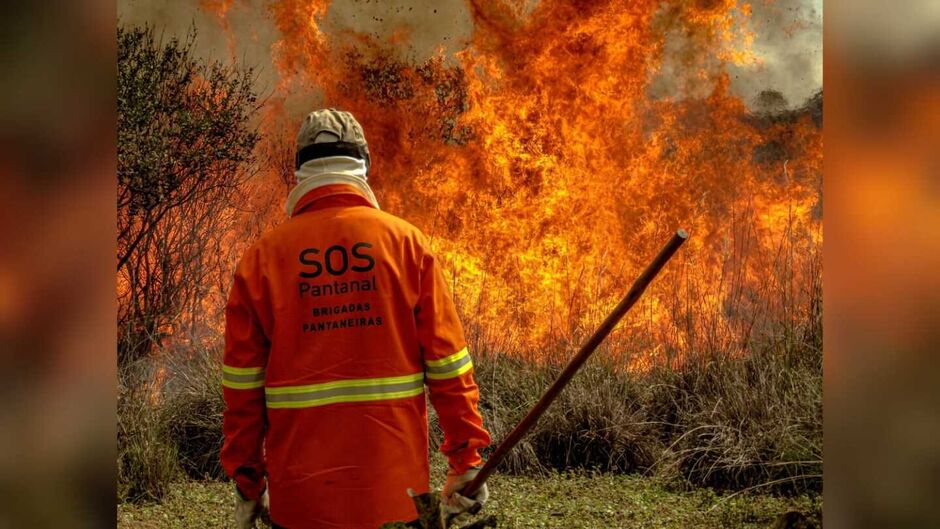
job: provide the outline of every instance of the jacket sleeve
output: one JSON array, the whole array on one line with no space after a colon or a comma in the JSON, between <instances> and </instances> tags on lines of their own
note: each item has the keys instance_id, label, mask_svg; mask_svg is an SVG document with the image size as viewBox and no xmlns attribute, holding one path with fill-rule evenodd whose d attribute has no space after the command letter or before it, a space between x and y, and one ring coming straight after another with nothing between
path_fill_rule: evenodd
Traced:
<instances>
[{"instance_id":1,"label":"jacket sleeve","mask_svg":"<svg viewBox=\"0 0 940 529\"><path fill-rule=\"evenodd\" d=\"M490 435L483 427L482 418L478 410L479 392L473 377L473 366L454 304L442 272L433 254L428 250L424 250L419 269L419 291L418 304L415 309L418 334L425 368L425 377L431 402L437 413L444 435L444 441L440 450L448 458L451 469L458 474L466 472L468 468L483 463L478 450L490 445Z\"/></svg>"},{"instance_id":2,"label":"jacket sleeve","mask_svg":"<svg viewBox=\"0 0 940 529\"><path fill-rule=\"evenodd\" d=\"M241 493L248 499L258 499L264 490L266 472L263 451L263 443L266 426L266 414L264 388L265 372L270 345L258 317L258 310L261 278L255 257L249 253L242 260L236 272L225 311L225 343L222 372L222 382L225 405L223 416L223 445L220 456L224 472L235 481Z\"/></svg>"}]
</instances>

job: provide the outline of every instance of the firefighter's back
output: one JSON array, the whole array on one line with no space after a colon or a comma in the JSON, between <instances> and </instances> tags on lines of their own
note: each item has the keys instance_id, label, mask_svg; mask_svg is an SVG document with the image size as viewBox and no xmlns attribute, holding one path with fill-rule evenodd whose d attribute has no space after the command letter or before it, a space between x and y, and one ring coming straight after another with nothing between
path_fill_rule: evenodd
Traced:
<instances>
[{"instance_id":1,"label":"firefighter's back","mask_svg":"<svg viewBox=\"0 0 940 529\"><path fill-rule=\"evenodd\" d=\"M376 527L385 520L413 518L413 508L404 491L409 487L422 493L428 488L426 408L423 389L424 377L414 312L418 302L420 263L423 251L421 234L407 222L362 203L361 197L349 194L325 195L314 199L309 206L260 240L256 248L268 308L270 349L265 379L265 397L269 424L265 440L272 518L287 527Z\"/></svg>"},{"instance_id":2,"label":"firefighter's back","mask_svg":"<svg viewBox=\"0 0 940 529\"><path fill-rule=\"evenodd\" d=\"M388 520L413 519L416 513L406 489L422 493L428 490L427 431L425 389L437 413L444 436L440 448L449 465L446 487L449 507L458 511L468 507L455 499L460 484L472 478L482 460L478 451L491 443L477 406L479 395L465 338L443 271L418 229L382 211L368 181L372 158L361 126L349 112L321 108L305 117L297 137L294 185L285 203L290 220L264 236L244 254L235 273L226 308L222 381L224 397L222 467L236 484L235 518L238 529L250 529L269 501L271 520L290 529L318 528L373 529ZM488 494L484 485L473 500L483 502Z\"/></svg>"}]
</instances>

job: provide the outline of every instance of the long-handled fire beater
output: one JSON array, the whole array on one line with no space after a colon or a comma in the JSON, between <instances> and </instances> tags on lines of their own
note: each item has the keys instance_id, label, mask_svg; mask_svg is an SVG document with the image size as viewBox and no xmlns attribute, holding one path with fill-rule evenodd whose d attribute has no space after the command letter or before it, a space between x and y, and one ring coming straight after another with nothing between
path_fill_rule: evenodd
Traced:
<instances>
[{"instance_id":1,"label":"long-handled fire beater","mask_svg":"<svg viewBox=\"0 0 940 529\"><path fill-rule=\"evenodd\" d=\"M461 494L467 497L473 497L495 469L518 443L531 429L546 410L601 343L638 300L649 285L679 248L688 238L688 233L682 229L678 230L636 280L626 295L595 331L591 337L584 343L559 376L527 414L495 449L475 478L462 489ZM446 529L452 521L441 511L439 498L431 494L424 494L413 498L419 513L419 519L406 524L399 522L385 524L382 528L411 527L425 529ZM491 519L485 519L466 527L471 528L494 527L496 523ZM481 506L478 502L469 510L473 514L477 513Z\"/></svg>"}]
</instances>

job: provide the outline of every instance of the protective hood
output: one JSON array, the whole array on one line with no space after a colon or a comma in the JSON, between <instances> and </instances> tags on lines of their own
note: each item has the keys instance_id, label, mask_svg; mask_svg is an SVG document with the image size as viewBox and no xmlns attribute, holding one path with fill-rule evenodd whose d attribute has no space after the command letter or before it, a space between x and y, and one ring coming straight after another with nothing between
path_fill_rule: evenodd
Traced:
<instances>
[{"instance_id":1,"label":"protective hood","mask_svg":"<svg viewBox=\"0 0 940 529\"><path fill-rule=\"evenodd\" d=\"M347 156L333 156L331 157L319 158L307 161L295 172L297 179L297 184L289 193L286 206L288 216L292 215L295 207L302 197L313 190L327 185L342 184L351 185L357 189L378 209L379 205L367 181L367 167L364 160Z\"/></svg>"}]
</instances>

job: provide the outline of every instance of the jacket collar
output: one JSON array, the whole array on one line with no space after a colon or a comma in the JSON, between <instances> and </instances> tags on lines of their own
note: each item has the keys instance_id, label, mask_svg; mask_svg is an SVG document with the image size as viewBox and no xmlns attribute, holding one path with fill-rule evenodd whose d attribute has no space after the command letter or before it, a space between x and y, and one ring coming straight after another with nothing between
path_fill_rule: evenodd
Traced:
<instances>
[{"instance_id":1,"label":"jacket collar","mask_svg":"<svg viewBox=\"0 0 940 529\"><path fill-rule=\"evenodd\" d=\"M374 208L373 204L357 189L353 186L344 184L332 184L313 189L298 200L291 215L292 217L304 212L313 211L334 207L366 206Z\"/></svg>"}]
</instances>

